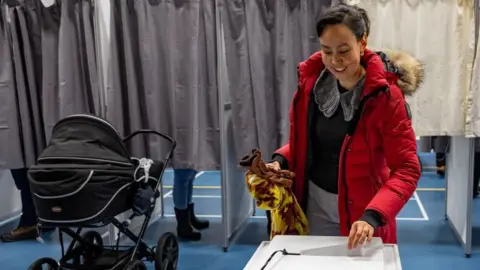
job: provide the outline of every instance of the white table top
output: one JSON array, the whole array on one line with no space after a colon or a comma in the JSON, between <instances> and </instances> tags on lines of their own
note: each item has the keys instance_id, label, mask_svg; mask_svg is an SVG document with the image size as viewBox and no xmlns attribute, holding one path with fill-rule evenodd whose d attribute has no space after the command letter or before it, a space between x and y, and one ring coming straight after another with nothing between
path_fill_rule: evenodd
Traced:
<instances>
[{"instance_id":1,"label":"white table top","mask_svg":"<svg viewBox=\"0 0 480 270\"><path fill-rule=\"evenodd\" d=\"M335 246L342 241L346 243L345 238L341 237L304 236L277 236L270 242L266 241L262 242L243 270L260 270L272 253L272 251L285 248L289 252L300 252L300 250L330 246ZM290 264L294 261L298 269L304 269L314 263L315 258L310 256L286 256L279 254L275 255L277 262L275 264L273 260L265 270L283 269L278 258L285 256L280 259ZM383 260L384 270L402 270L398 249L397 245L387 244L383 244ZM337 269L344 261L341 256L323 256L322 261L323 267L325 267L326 263L334 264ZM301 260L305 261L305 266L297 265L302 263ZM315 246L312 246L312 243L322 243ZM322 268L325 269L330 269L330 268Z\"/></svg>"}]
</instances>

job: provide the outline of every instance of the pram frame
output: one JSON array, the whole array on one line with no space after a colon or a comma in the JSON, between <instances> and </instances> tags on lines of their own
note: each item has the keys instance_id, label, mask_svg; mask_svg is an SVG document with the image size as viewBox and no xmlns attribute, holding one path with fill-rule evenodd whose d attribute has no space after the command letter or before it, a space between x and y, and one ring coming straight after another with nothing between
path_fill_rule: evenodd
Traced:
<instances>
[{"instance_id":1,"label":"pram frame","mask_svg":"<svg viewBox=\"0 0 480 270\"><path fill-rule=\"evenodd\" d=\"M143 241L143 238L155 207L157 199L162 195L163 191L159 192L159 188L163 188L162 183L162 177L172 158L176 145L176 141L172 138L158 131L147 129L142 129L134 132L123 139L123 143L128 143L139 134L156 135L168 141L171 146L163 162L163 167L155 184L154 191L154 197L150 199L150 204L148 209L144 215L145 217L139 233L136 235L128 228L130 221L137 216L134 212L127 221L121 222L115 217L109 219L97 225L78 226L75 231L70 228L75 226L63 227L64 224L55 223L53 224L40 221L38 226L53 227L57 227L61 246L62 256L58 263L58 269L87 269L92 270L99 269L120 270L136 260L146 260L152 262L156 261L156 247L151 247ZM79 234L86 228L102 227L111 224L119 230L118 235L117 244L107 246L91 243ZM92 265L87 265L68 263L68 261L72 260L81 255L87 248L103 252L108 251L116 252L117 257L114 263L108 268ZM120 236L122 233L136 244L132 246L119 246ZM71 237L72 241L66 251L63 236L64 233ZM167 233L163 235L174 236ZM128 248L125 250L120 250L120 248ZM76 246L77 242L81 244ZM126 253L121 254L122 251Z\"/></svg>"}]
</instances>

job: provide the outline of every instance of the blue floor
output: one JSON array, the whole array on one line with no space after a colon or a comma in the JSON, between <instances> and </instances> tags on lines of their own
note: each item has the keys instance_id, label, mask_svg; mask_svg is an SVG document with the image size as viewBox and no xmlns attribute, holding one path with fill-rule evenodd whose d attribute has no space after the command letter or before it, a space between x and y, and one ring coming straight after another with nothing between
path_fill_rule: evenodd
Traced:
<instances>
[{"instance_id":1,"label":"blue floor","mask_svg":"<svg viewBox=\"0 0 480 270\"><path fill-rule=\"evenodd\" d=\"M465 258L463 250L455 238L444 217L445 202L444 181L432 172L427 172L422 176L417 192L403 209L398 217L398 240L403 269L454 269L468 270L479 269L480 259L480 218L474 221L474 252L470 258ZM181 243L181 250L179 270L202 269L221 270L241 270L246 264L260 242L267 239L264 212L258 211L257 216L251 219L246 228L242 231L226 253L222 251L221 205L219 184L220 180L219 172L204 172L199 174L195 183L194 197L197 207L197 214L209 218L212 223L212 227L204 232L202 241L198 243ZM46 240L44 244L34 241L4 244L0 244L0 261L2 265L0 269L26 269L31 262L40 257L59 257L60 249L56 236ZM166 196L165 201L166 217L155 223L147 232L146 239L149 243L154 244L156 240L163 232L175 230L171 193L172 175L169 171L164 178ZM427 154L420 157L425 167L432 165L432 156ZM474 201L476 211L480 211L480 198ZM2 232L10 229L15 224L10 224L0 229Z\"/></svg>"}]
</instances>

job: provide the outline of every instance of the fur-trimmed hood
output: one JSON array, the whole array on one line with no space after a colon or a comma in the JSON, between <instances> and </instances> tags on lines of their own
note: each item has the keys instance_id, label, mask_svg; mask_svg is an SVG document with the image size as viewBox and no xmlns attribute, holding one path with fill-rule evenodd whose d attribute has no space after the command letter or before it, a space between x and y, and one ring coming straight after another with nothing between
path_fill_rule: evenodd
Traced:
<instances>
[{"instance_id":1,"label":"fur-trimmed hood","mask_svg":"<svg viewBox=\"0 0 480 270\"><path fill-rule=\"evenodd\" d=\"M409 54L401 51L391 50L383 50L383 52L387 57L388 61L392 64L398 77L397 85L398 85L405 95L412 95L416 92L423 82L425 73L424 69L424 65L418 60Z\"/></svg>"},{"instance_id":2,"label":"fur-trimmed hood","mask_svg":"<svg viewBox=\"0 0 480 270\"><path fill-rule=\"evenodd\" d=\"M424 79L424 65L418 60L409 54L398 50L384 50L375 52L367 49L361 61L366 65L367 77L365 84L369 87L366 92L371 91L380 87L386 86L387 82L388 73L395 73L398 80L395 82L406 96L412 95L418 90ZM298 65L298 72L299 80L302 81L311 76L318 76L321 70L325 67L322 60L322 54L320 50Z\"/></svg>"}]
</instances>

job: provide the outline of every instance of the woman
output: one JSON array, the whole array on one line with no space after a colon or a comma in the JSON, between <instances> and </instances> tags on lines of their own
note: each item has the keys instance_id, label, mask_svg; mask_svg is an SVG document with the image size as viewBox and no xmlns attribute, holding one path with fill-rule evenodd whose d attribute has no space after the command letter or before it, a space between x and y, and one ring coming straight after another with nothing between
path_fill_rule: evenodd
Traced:
<instances>
[{"instance_id":1,"label":"woman","mask_svg":"<svg viewBox=\"0 0 480 270\"><path fill-rule=\"evenodd\" d=\"M179 237L185 240L196 241L201 240L201 234L199 231L209 227L209 221L197 219L194 211L193 194L193 182L195 179L197 171L190 169L174 169L173 199L176 218L177 220L177 233Z\"/></svg>"},{"instance_id":2,"label":"woman","mask_svg":"<svg viewBox=\"0 0 480 270\"><path fill-rule=\"evenodd\" d=\"M396 216L415 191L421 172L416 150L416 138L412 128L410 111L403 95L414 93L423 79L423 67L413 58L403 53L389 53L389 57L384 53L376 53L366 48L370 22L364 9L342 4L329 9L317 24L317 31L322 49L298 66L298 89L293 99L290 117L290 141L275 153L269 167L276 169L289 169L297 174L294 186L296 196L307 215L310 231L313 235L349 236L348 247L352 248L369 241L374 236L380 236L385 243L396 243Z\"/></svg>"}]
</instances>

